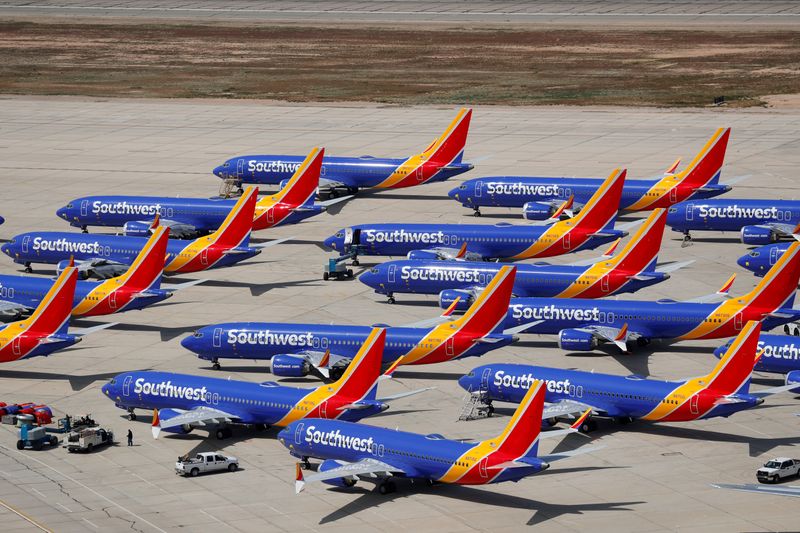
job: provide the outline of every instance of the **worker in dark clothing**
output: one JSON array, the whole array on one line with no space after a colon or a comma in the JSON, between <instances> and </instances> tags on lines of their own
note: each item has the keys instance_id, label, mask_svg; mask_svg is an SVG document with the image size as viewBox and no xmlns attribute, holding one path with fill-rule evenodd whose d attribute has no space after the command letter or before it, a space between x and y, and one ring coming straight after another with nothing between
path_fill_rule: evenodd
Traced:
<instances>
[{"instance_id":1,"label":"worker in dark clothing","mask_svg":"<svg viewBox=\"0 0 800 533\"><path fill-rule=\"evenodd\" d=\"M129 446L133 446L133 434L130 428L127 433L127 445Z\"/></svg>"}]
</instances>

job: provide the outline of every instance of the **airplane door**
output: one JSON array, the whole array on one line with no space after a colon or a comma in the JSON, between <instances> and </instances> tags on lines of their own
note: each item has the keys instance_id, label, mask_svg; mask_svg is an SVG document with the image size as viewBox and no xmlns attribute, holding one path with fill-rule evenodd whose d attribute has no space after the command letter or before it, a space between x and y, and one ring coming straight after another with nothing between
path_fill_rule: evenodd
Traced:
<instances>
[{"instance_id":1,"label":"airplane door","mask_svg":"<svg viewBox=\"0 0 800 533\"><path fill-rule=\"evenodd\" d=\"M692 221L694 212L692 203L690 203L686 205L686 210L685 217L687 221Z\"/></svg>"},{"instance_id":2,"label":"airplane door","mask_svg":"<svg viewBox=\"0 0 800 533\"><path fill-rule=\"evenodd\" d=\"M739 312L734 315L734 328L737 332L738 331L742 329L742 314L743 313Z\"/></svg>"},{"instance_id":3,"label":"airplane door","mask_svg":"<svg viewBox=\"0 0 800 533\"><path fill-rule=\"evenodd\" d=\"M24 253L28 253L29 246L30 236L24 236L22 242L22 252Z\"/></svg>"},{"instance_id":4,"label":"airplane door","mask_svg":"<svg viewBox=\"0 0 800 533\"><path fill-rule=\"evenodd\" d=\"M237 177L243 177L244 173L244 160L240 158L237 162Z\"/></svg>"},{"instance_id":5,"label":"airplane door","mask_svg":"<svg viewBox=\"0 0 800 533\"><path fill-rule=\"evenodd\" d=\"M479 472L481 477L484 478L488 478L487 468L488 458L489 457L485 457L480 461L479 466Z\"/></svg>"},{"instance_id":6,"label":"airplane door","mask_svg":"<svg viewBox=\"0 0 800 533\"><path fill-rule=\"evenodd\" d=\"M454 355L454 341L453 337L451 337L447 339L446 344L446 353L449 357Z\"/></svg>"},{"instance_id":7,"label":"airplane door","mask_svg":"<svg viewBox=\"0 0 800 533\"><path fill-rule=\"evenodd\" d=\"M489 381L491 373L491 368L486 368L483 372L481 378L480 391L488 391L489 387Z\"/></svg>"},{"instance_id":8,"label":"airplane door","mask_svg":"<svg viewBox=\"0 0 800 533\"><path fill-rule=\"evenodd\" d=\"M416 176L417 180L421 182L422 181L424 180L424 165L420 165L416 170Z\"/></svg>"},{"instance_id":9,"label":"airplane door","mask_svg":"<svg viewBox=\"0 0 800 533\"><path fill-rule=\"evenodd\" d=\"M21 354L21 339L20 337L16 337L12 342L12 350L14 355L16 356L20 356Z\"/></svg>"},{"instance_id":10,"label":"airplane door","mask_svg":"<svg viewBox=\"0 0 800 533\"><path fill-rule=\"evenodd\" d=\"M321 418L327 418L327 400L320 405L320 410Z\"/></svg>"},{"instance_id":11,"label":"airplane door","mask_svg":"<svg viewBox=\"0 0 800 533\"><path fill-rule=\"evenodd\" d=\"M201 253L201 264L205 266L209 265L208 264L208 251L207 249L203 249Z\"/></svg>"},{"instance_id":12,"label":"airplane door","mask_svg":"<svg viewBox=\"0 0 800 533\"><path fill-rule=\"evenodd\" d=\"M215 328L213 334L213 346L216 347L221 347L222 328Z\"/></svg>"},{"instance_id":13,"label":"airplane door","mask_svg":"<svg viewBox=\"0 0 800 533\"><path fill-rule=\"evenodd\" d=\"M699 410L698 406L699 396L697 393L690 398L690 410L692 414L699 414Z\"/></svg>"},{"instance_id":14,"label":"airplane door","mask_svg":"<svg viewBox=\"0 0 800 533\"><path fill-rule=\"evenodd\" d=\"M130 386L133 378L129 374L125 379L123 383L123 395L127 397L128 396L130 395Z\"/></svg>"},{"instance_id":15,"label":"airplane door","mask_svg":"<svg viewBox=\"0 0 800 533\"><path fill-rule=\"evenodd\" d=\"M117 308L116 295L116 290L112 290L109 296L109 304L111 309L115 309Z\"/></svg>"},{"instance_id":16,"label":"airplane door","mask_svg":"<svg viewBox=\"0 0 800 533\"><path fill-rule=\"evenodd\" d=\"M778 248L776 247L772 247L770 251L769 264L770 265L774 265L778 258Z\"/></svg>"},{"instance_id":17,"label":"airplane door","mask_svg":"<svg viewBox=\"0 0 800 533\"><path fill-rule=\"evenodd\" d=\"M349 245L353 243L353 229L349 227L345 229L344 244L345 246Z\"/></svg>"},{"instance_id":18,"label":"airplane door","mask_svg":"<svg viewBox=\"0 0 800 533\"><path fill-rule=\"evenodd\" d=\"M601 278L601 290L606 293L610 292L609 291L609 276L604 274Z\"/></svg>"},{"instance_id":19,"label":"airplane door","mask_svg":"<svg viewBox=\"0 0 800 533\"><path fill-rule=\"evenodd\" d=\"M82 200L80 208L81 212L81 216L85 216L84 217L88 215L88 204L89 204L88 200Z\"/></svg>"},{"instance_id":20,"label":"airplane door","mask_svg":"<svg viewBox=\"0 0 800 533\"><path fill-rule=\"evenodd\" d=\"M570 233L566 233L563 238L563 248L566 250L570 250L571 245L570 242Z\"/></svg>"},{"instance_id":21,"label":"airplane door","mask_svg":"<svg viewBox=\"0 0 800 533\"><path fill-rule=\"evenodd\" d=\"M302 434L304 426L304 422L300 422L296 427L294 438L296 444L301 444L302 440Z\"/></svg>"},{"instance_id":22,"label":"airplane door","mask_svg":"<svg viewBox=\"0 0 800 533\"><path fill-rule=\"evenodd\" d=\"M677 187L673 187L670 191L669 196L671 204L677 202Z\"/></svg>"},{"instance_id":23,"label":"airplane door","mask_svg":"<svg viewBox=\"0 0 800 533\"><path fill-rule=\"evenodd\" d=\"M391 283L395 283L395 281L396 265L390 265L388 272L388 282Z\"/></svg>"},{"instance_id":24,"label":"airplane door","mask_svg":"<svg viewBox=\"0 0 800 533\"><path fill-rule=\"evenodd\" d=\"M478 198L482 196L482 182L478 180L475 184L475 191L474 196Z\"/></svg>"},{"instance_id":25,"label":"airplane door","mask_svg":"<svg viewBox=\"0 0 800 533\"><path fill-rule=\"evenodd\" d=\"M271 208L267 210L267 217L268 223L274 223L274 209Z\"/></svg>"}]
</instances>

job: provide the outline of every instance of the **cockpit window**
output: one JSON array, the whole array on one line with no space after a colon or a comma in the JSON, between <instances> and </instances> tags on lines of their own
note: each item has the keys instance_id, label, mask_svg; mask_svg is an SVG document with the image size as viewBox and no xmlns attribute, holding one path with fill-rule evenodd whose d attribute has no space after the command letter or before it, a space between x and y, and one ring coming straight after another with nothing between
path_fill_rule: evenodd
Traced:
<instances>
[{"instance_id":1,"label":"cockpit window","mask_svg":"<svg viewBox=\"0 0 800 533\"><path fill-rule=\"evenodd\" d=\"M345 235L341 232L339 232L335 234L336 238L341 238Z\"/></svg>"},{"instance_id":2,"label":"cockpit window","mask_svg":"<svg viewBox=\"0 0 800 533\"><path fill-rule=\"evenodd\" d=\"M668 213L675 213L677 212L677 208L672 207L668 209Z\"/></svg>"},{"instance_id":3,"label":"cockpit window","mask_svg":"<svg viewBox=\"0 0 800 533\"><path fill-rule=\"evenodd\" d=\"M111 386L116 384L116 379L112 378L110 381Z\"/></svg>"},{"instance_id":4,"label":"cockpit window","mask_svg":"<svg viewBox=\"0 0 800 533\"><path fill-rule=\"evenodd\" d=\"M749 256L754 258L759 256L760 254L760 252L756 251L751 251L749 254Z\"/></svg>"},{"instance_id":5,"label":"cockpit window","mask_svg":"<svg viewBox=\"0 0 800 533\"><path fill-rule=\"evenodd\" d=\"M461 190L466 190L467 188L466 184L462 184L459 188Z\"/></svg>"},{"instance_id":6,"label":"cockpit window","mask_svg":"<svg viewBox=\"0 0 800 533\"><path fill-rule=\"evenodd\" d=\"M378 274L378 268L372 268L371 270L370 268L370 273L374 274Z\"/></svg>"},{"instance_id":7,"label":"cockpit window","mask_svg":"<svg viewBox=\"0 0 800 533\"><path fill-rule=\"evenodd\" d=\"M223 166L224 168L228 168L230 166L230 162L225 162Z\"/></svg>"},{"instance_id":8,"label":"cockpit window","mask_svg":"<svg viewBox=\"0 0 800 533\"><path fill-rule=\"evenodd\" d=\"M195 331L193 334L193 337L196 338L201 338L203 337L203 333L199 331Z\"/></svg>"},{"instance_id":9,"label":"cockpit window","mask_svg":"<svg viewBox=\"0 0 800 533\"><path fill-rule=\"evenodd\" d=\"M69 209L72 209L73 207L73 203L72 205L71 203L67 205L68 210Z\"/></svg>"},{"instance_id":10,"label":"cockpit window","mask_svg":"<svg viewBox=\"0 0 800 533\"><path fill-rule=\"evenodd\" d=\"M474 377L475 373L472 371L470 371L468 375L470 377Z\"/></svg>"}]
</instances>

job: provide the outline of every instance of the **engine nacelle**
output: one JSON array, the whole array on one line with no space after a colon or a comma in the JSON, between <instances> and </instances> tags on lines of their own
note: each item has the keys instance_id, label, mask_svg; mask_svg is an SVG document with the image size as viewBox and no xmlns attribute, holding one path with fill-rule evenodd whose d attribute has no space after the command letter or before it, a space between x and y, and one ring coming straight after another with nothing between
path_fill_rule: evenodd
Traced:
<instances>
[{"instance_id":1,"label":"engine nacelle","mask_svg":"<svg viewBox=\"0 0 800 533\"><path fill-rule=\"evenodd\" d=\"M575 329L564 329L559 332L559 337L558 344L561 349L569 351L590 351L595 349L599 343L596 337L591 333L586 331Z\"/></svg>"},{"instance_id":2,"label":"engine nacelle","mask_svg":"<svg viewBox=\"0 0 800 533\"><path fill-rule=\"evenodd\" d=\"M125 236L144 237L149 237L151 233L150 230L152 223L151 222L135 221L127 221L123 226L123 233Z\"/></svg>"},{"instance_id":3,"label":"engine nacelle","mask_svg":"<svg viewBox=\"0 0 800 533\"><path fill-rule=\"evenodd\" d=\"M472 303L473 298L470 292L453 289L447 289L439 292L439 304L442 309L446 309L450 307L456 299L459 299L454 310L462 311L466 311Z\"/></svg>"},{"instance_id":4,"label":"engine nacelle","mask_svg":"<svg viewBox=\"0 0 800 533\"><path fill-rule=\"evenodd\" d=\"M528 220L545 220L551 217L556 210L551 204L533 201L531 202L526 202L523 206L522 212L524 217Z\"/></svg>"},{"instance_id":5,"label":"engine nacelle","mask_svg":"<svg viewBox=\"0 0 800 533\"><path fill-rule=\"evenodd\" d=\"M305 360L296 356L288 354L277 354L271 358L271 373L276 376L285 377L304 377L309 374L311 368L309 363Z\"/></svg>"},{"instance_id":6,"label":"engine nacelle","mask_svg":"<svg viewBox=\"0 0 800 533\"><path fill-rule=\"evenodd\" d=\"M186 434L192 431L192 427L186 424L182 425L176 426L162 429L162 431L171 433L180 434ZM161 421L166 421L182 413L180 413L172 409L165 408L158 411L158 416Z\"/></svg>"},{"instance_id":7,"label":"engine nacelle","mask_svg":"<svg viewBox=\"0 0 800 533\"><path fill-rule=\"evenodd\" d=\"M62 260L57 263L56 268L56 272L59 276L66 268L70 266L70 260ZM84 271L78 270L78 279L85 280L89 278L90 273L88 271ZM76 266L79 262L75 262Z\"/></svg>"},{"instance_id":8,"label":"engine nacelle","mask_svg":"<svg viewBox=\"0 0 800 533\"><path fill-rule=\"evenodd\" d=\"M760 226L752 226L744 226L741 230L741 240L744 244L751 245L764 245L777 242L778 236L774 231L769 228Z\"/></svg>"},{"instance_id":9,"label":"engine nacelle","mask_svg":"<svg viewBox=\"0 0 800 533\"><path fill-rule=\"evenodd\" d=\"M346 477L335 478L323 481L323 483L343 488L352 487L358 479L353 476L348 476ZM341 466L343 465L335 460L329 459L321 463L318 468L318 472L325 472Z\"/></svg>"},{"instance_id":10,"label":"engine nacelle","mask_svg":"<svg viewBox=\"0 0 800 533\"><path fill-rule=\"evenodd\" d=\"M798 387L789 391L796 394L800 394L800 370L795 370L790 372L786 376L785 381L786 385L798 384Z\"/></svg>"}]
</instances>

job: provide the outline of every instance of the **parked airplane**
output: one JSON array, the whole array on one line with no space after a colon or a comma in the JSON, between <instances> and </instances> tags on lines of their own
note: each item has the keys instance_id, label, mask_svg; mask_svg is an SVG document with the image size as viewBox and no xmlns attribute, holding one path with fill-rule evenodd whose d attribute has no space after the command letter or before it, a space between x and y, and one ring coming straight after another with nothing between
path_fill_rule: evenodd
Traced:
<instances>
[{"instance_id":1,"label":"parked airplane","mask_svg":"<svg viewBox=\"0 0 800 533\"><path fill-rule=\"evenodd\" d=\"M57 264L61 267L73 258L83 277L93 276L102 279L120 275L126 272L149 240L145 238L108 235L93 235L62 232L30 232L17 235L1 246L0 250L18 263L24 264L27 272L32 272L31 263L44 263ZM282 242L287 239L272 241L258 247L248 246L257 191L251 188L239 199L218 230L207 236L188 242L168 241L164 273L185 273L232 265L261 253L261 248Z\"/></svg>"},{"instance_id":2,"label":"parked airplane","mask_svg":"<svg viewBox=\"0 0 800 533\"><path fill-rule=\"evenodd\" d=\"M656 263L667 215L665 209L655 209L618 255L611 255L619 243L612 244L612 249L592 263L580 262L574 265L528 264L520 263L516 265L517 271L513 292L516 297L572 297L595 298L626 292L635 292L640 289L669 279L671 273L691 262L673 263L657 267ZM375 293L387 295L389 303L395 303L394 295L398 293L438 294L441 307L447 308L458 298L457 310L465 310L477 295L504 265L497 263L460 261L420 260L391 261L378 265L359 275L359 281L375 289Z\"/></svg>"},{"instance_id":3,"label":"parked airplane","mask_svg":"<svg viewBox=\"0 0 800 533\"><path fill-rule=\"evenodd\" d=\"M541 423L545 392L544 384L535 381L502 433L496 437L478 442L446 439L440 434L425 435L355 423L311 418L292 423L278 433L279 442L309 467L309 458L323 459L316 473L304 476L298 463L295 489L297 493L303 490L306 483L322 482L339 487L353 487L359 478L375 481L381 494L387 494L397 489L391 479L400 477L425 480L429 483L442 483L466 485L479 485L519 480L547 469L550 462L595 451L599 448L580 449L539 457L538 450L540 438L574 432L574 427L567 430L541 433Z\"/></svg>"},{"instance_id":4,"label":"parked airplane","mask_svg":"<svg viewBox=\"0 0 800 533\"><path fill-rule=\"evenodd\" d=\"M290 377L304 376L312 372L327 377L334 377L343 371L371 331L367 326L267 323L253 323L241 322L206 326L183 340L181 344L200 358L212 361L215 368L219 369L219 360L225 358L262 360L271 358L271 371L274 375ZM384 363L415 364L437 363L463 357L478 356L514 342L515 336L502 333L502 323L506 314L514 281L514 267L505 266L493 279L464 315L458 318L450 316L451 309L435 320L428 320L406 327L388 327Z\"/></svg>"},{"instance_id":5,"label":"parked airplane","mask_svg":"<svg viewBox=\"0 0 800 533\"><path fill-rule=\"evenodd\" d=\"M364 224L343 229L324 241L325 246L339 251L341 255L353 255L356 265L357 255L381 255L390 256L407 255L409 259L455 259L480 260L497 258L517 260L538 257L549 257L596 247L625 236L625 232L614 228L619 198L625 177L625 169L615 169L595 193L580 214L566 220L558 220L561 209L547 224L538 226L529 224L515 225L503 223L494 225L428 224Z\"/></svg>"},{"instance_id":6,"label":"parked airplane","mask_svg":"<svg viewBox=\"0 0 800 533\"><path fill-rule=\"evenodd\" d=\"M356 157L325 157L322 162L320 187L329 190L334 194L337 189L345 189L352 193L365 188L391 189L407 187L444 180L471 170L474 165L462 161L472 110L463 108L444 133L423 152L405 159L387 159L368 156ZM286 155L247 155L232 158L214 169L214 174L223 179L230 179L240 183L277 184L289 178L298 168L303 157Z\"/></svg>"},{"instance_id":7,"label":"parked airplane","mask_svg":"<svg viewBox=\"0 0 800 533\"><path fill-rule=\"evenodd\" d=\"M712 200L683 202L670 207L668 211L667 224L675 231L684 233L684 240L691 240L691 231L739 231L742 242L749 245L761 245L773 243L783 238L800 240L798 225L800 221L800 201L784 200L720 199Z\"/></svg>"},{"instance_id":8,"label":"parked airplane","mask_svg":"<svg viewBox=\"0 0 800 533\"><path fill-rule=\"evenodd\" d=\"M171 236L177 238L192 238L208 234L220 227L237 201L220 198L189 198L134 196L91 196L74 199L57 211L57 215L85 232L89 226L122 227L125 236L146 236L150 234L154 218L158 216L161 225L169 227ZM315 199L324 149L315 147L297 169L291 179L274 195L263 197L256 202L252 230L258 230L296 223L326 211L328 206L345 198L315 204Z\"/></svg>"},{"instance_id":9,"label":"parked airplane","mask_svg":"<svg viewBox=\"0 0 800 533\"><path fill-rule=\"evenodd\" d=\"M752 370L760 355L756 352L761 323L749 320L744 326L715 368L708 375L677 381L652 380L639 376L622 376L518 364L500 364L477 367L458 380L460 386L478 396L482 402L491 405L493 401L519 403L531 387L544 381L546 390L545 401L550 404L544 409L544 418L555 418L584 412L589 408L594 415L626 421L637 419L662 422L681 422L729 415L760 405L766 396L789 390L785 386L754 392L749 391ZM586 420L580 429L587 431L595 427L593 420Z\"/></svg>"},{"instance_id":10,"label":"parked airplane","mask_svg":"<svg viewBox=\"0 0 800 533\"><path fill-rule=\"evenodd\" d=\"M156 439L162 430L177 433L188 433L194 428L214 424L216 437L221 439L231 435L230 424L281 426L309 417L356 420L385 411L389 401L421 392L417 390L385 398L376 398L377 387L381 377L380 371L385 335L384 329L375 328L370 333L344 374L336 382L312 389L285 386L272 382L256 383L161 372L136 371L119 374L101 388L103 393L115 402L116 406L129 412L131 420L136 420L135 409L154 409L153 435Z\"/></svg>"},{"instance_id":11,"label":"parked airplane","mask_svg":"<svg viewBox=\"0 0 800 533\"><path fill-rule=\"evenodd\" d=\"M168 229L160 226L149 239L129 269L121 276L102 281L77 281L74 296L72 316L90 316L103 315L135 309L142 309L170 297L173 291L160 288L168 237ZM0 275L0 314L17 317L29 313L43 300L54 284L53 280L39 277L7 275Z\"/></svg>"},{"instance_id":12,"label":"parked airplane","mask_svg":"<svg viewBox=\"0 0 800 533\"><path fill-rule=\"evenodd\" d=\"M789 374L795 371L798 379L800 379L800 339L791 336L766 334L762 333L758 340L758 346L761 356L754 368L757 371L770 373ZM732 340L714 350L714 355L719 358L723 356L729 348L732 342Z\"/></svg>"},{"instance_id":13,"label":"parked airplane","mask_svg":"<svg viewBox=\"0 0 800 533\"><path fill-rule=\"evenodd\" d=\"M97 330L106 328L114 324L106 324L70 333L68 331L70 314L73 306L73 299L77 278L77 268L69 267L63 271L28 319L0 326L0 362L7 362L39 356L46 356L80 342L82 336Z\"/></svg>"},{"instance_id":14,"label":"parked airplane","mask_svg":"<svg viewBox=\"0 0 800 533\"><path fill-rule=\"evenodd\" d=\"M475 216L480 216L480 208L486 206L509 207L522 207L525 218L536 220L549 218L565 200L574 197L574 202L579 205L585 204L602 183L603 179L589 178L497 176L476 178L466 181L449 192L449 196L463 205L474 210ZM730 128L719 128L703 148L683 171L675 172L680 161L676 161L660 179L626 180L621 196L619 208L626 211L640 211L663 208L690 198L709 198L728 192L732 187L718 183L730 133Z\"/></svg>"},{"instance_id":15,"label":"parked airplane","mask_svg":"<svg viewBox=\"0 0 800 533\"><path fill-rule=\"evenodd\" d=\"M800 320L800 309L792 308L800 273L800 243L793 243L791 247L752 291L740 297L728 299L720 303L705 303L709 297L686 301L663 300L653 301L567 299L551 298L524 298L512 299L504 326L507 333L559 334L559 347L566 350L591 351L604 341L612 342L625 352L628 341L635 341L640 346L648 344L652 339L690 340L723 338L736 336L745 323L751 320L762 321L765 330ZM732 277L716 295L726 295L733 281Z\"/></svg>"},{"instance_id":16,"label":"parked airplane","mask_svg":"<svg viewBox=\"0 0 800 533\"><path fill-rule=\"evenodd\" d=\"M737 260L737 264L752 272L757 276L761 277L771 268L786 251L792 243L787 241L757 247L752 249L746 254L742 256Z\"/></svg>"}]
</instances>

